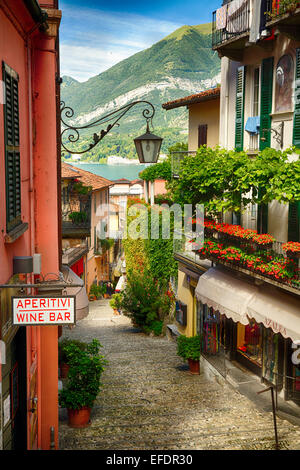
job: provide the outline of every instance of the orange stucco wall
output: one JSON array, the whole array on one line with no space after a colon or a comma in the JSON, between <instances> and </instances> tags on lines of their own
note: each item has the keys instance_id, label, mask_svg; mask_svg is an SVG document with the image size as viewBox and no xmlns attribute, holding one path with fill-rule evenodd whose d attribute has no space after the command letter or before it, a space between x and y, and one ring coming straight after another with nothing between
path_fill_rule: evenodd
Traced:
<instances>
[{"instance_id":1,"label":"orange stucco wall","mask_svg":"<svg viewBox=\"0 0 300 470\"><path fill-rule=\"evenodd\" d=\"M6 225L5 167L3 105L0 103L0 258L1 262L0 283L6 283L13 274L13 257L31 255L39 252L42 256L42 274L52 273L59 274L58 216L57 187L57 159L56 92L55 79L57 70L56 63L55 39L47 37L36 28L32 34L26 36L26 32L32 30L34 23L22 0L8 0L0 3L0 60L5 62L19 74L19 103L21 179L21 220L29 224L27 231L11 244L5 243ZM32 439L32 416L28 412L28 448L50 449L50 427L54 425L56 448L58 447L58 374L57 345L58 335L57 326L48 327L27 327L27 387L28 401L32 393L37 395L37 441ZM43 7L54 7L56 2L52 0L43 0ZM31 392L32 379L37 380L36 390Z\"/></svg>"}]
</instances>

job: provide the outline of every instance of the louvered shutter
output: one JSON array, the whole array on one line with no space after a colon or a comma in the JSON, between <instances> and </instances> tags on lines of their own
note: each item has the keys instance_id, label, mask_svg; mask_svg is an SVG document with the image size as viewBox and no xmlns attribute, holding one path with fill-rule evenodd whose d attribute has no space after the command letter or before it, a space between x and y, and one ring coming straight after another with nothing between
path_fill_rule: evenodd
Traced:
<instances>
[{"instance_id":1,"label":"louvered shutter","mask_svg":"<svg viewBox=\"0 0 300 470\"><path fill-rule=\"evenodd\" d=\"M264 234L268 232L268 204L259 204L257 207L257 232L260 234ZM261 190L258 190L258 196L260 199L262 195Z\"/></svg>"},{"instance_id":2,"label":"louvered shutter","mask_svg":"<svg viewBox=\"0 0 300 470\"><path fill-rule=\"evenodd\" d=\"M3 62L3 80L5 87L4 121L5 131L5 155L6 177L6 217L7 233L21 223L21 186L20 163L20 156L19 119L19 104L18 83L19 79L18 74Z\"/></svg>"},{"instance_id":3,"label":"louvered shutter","mask_svg":"<svg viewBox=\"0 0 300 470\"><path fill-rule=\"evenodd\" d=\"M296 56L295 79L295 104L294 113L293 134L293 143L296 147L300 148L300 48L299 48L297 49L296 50Z\"/></svg>"},{"instance_id":4,"label":"louvered shutter","mask_svg":"<svg viewBox=\"0 0 300 470\"><path fill-rule=\"evenodd\" d=\"M199 125L198 128L198 147L202 146L207 144L207 124L203 124L205 125Z\"/></svg>"},{"instance_id":5,"label":"louvered shutter","mask_svg":"<svg viewBox=\"0 0 300 470\"><path fill-rule=\"evenodd\" d=\"M242 66L237 69L236 80L236 113L235 136L235 147L237 151L243 151L244 129L244 108L245 76L246 66Z\"/></svg>"},{"instance_id":6,"label":"louvered shutter","mask_svg":"<svg viewBox=\"0 0 300 470\"><path fill-rule=\"evenodd\" d=\"M300 240L300 201L298 201L293 203L289 203L288 225L288 241L295 241L299 242Z\"/></svg>"},{"instance_id":7,"label":"louvered shutter","mask_svg":"<svg viewBox=\"0 0 300 470\"><path fill-rule=\"evenodd\" d=\"M259 147L261 151L266 148L271 146L271 132L269 131L263 133L263 129L271 129L271 121L272 103L273 81L273 67L274 57L263 59L262 63L261 78L261 95L260 118L260 143ZM262 136L263 137L267 140L264 141L261 140Z\"/></svg>"}]
</instances>

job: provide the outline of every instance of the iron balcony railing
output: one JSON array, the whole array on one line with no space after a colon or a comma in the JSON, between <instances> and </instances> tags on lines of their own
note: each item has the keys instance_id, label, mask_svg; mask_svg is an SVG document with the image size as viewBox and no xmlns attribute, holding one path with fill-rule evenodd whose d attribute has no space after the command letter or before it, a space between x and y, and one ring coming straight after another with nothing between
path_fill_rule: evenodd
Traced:
<instances>
[{"instance_id":1,"label":"iron balcony railing","mask_svg":"<svg viewBox=\"0 0 300 470\"><path fill-rule=\"evenodd\" d=\"M222 44L234 38L237 38L250 30L250 6L251 0L246 0L240 4L238 9L231 11L230 7L233 2L228 2L223 4L222 11L220 9L213 12L212 25L212 48L216 48Z\"/></svg>"},{"instance_id":2,"label":"iron balcony railing","mask_svg":"<svg viewBox=\"0 0 300 470\"><path fill-rule=\"evenodd\" d=\"M62 237L73 237L84 238L90 236L91 226L91 194L79 194L75 192L70 192L67 199L62 201Z\"/></svg>"}]
</instances>

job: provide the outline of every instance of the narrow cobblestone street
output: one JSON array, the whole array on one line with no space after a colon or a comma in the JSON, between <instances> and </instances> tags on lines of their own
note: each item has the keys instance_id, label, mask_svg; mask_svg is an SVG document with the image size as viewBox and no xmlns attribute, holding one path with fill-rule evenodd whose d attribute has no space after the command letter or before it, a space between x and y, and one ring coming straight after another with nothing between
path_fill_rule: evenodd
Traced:
<instances>
[{"instance_id":1,"label":"narrow cobblestone street","mask_svg":"<svg viewBox=\"0 0 300 470\"><path fill-rule=\"evenodd\" d=\"M175 450L179 449L194 450L245 450L274 449L274 431L272 414L260 411L253 403L236 391L228 384L222 384L207 378L202 372L200 376L190 374L180 358L176 354L176 343L166 338L149 337L134 329L126 316L114 316L108 300L90 302L90 312L88 317L78 323L72 330L64 329L63 337L70 337L87 341L97 338L104 347L103 351L109 363L102 377L103 386L92 411L90 426L84 429L73 429L67 426L66 410L60 410L60 424L59 433L61 450L83 449L88 450ZM287 421L277 418L277 425L281 449L297 449L300 444L300 428L291 424Z\"/></svg>"}]
</instances>

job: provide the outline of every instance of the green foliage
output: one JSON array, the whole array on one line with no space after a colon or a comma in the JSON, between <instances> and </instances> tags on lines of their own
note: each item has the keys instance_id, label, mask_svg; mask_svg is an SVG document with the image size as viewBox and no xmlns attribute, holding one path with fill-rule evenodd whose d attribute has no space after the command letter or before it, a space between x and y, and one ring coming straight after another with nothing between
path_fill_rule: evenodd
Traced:
<instances>
[{"instance_id":1,"label":"green foliage","mask_svg":"<svg viewBox=\"0 0 300 470\"><path fill-rule=\"evenodd\" d=\"M288 161L293 149L283 151L267 148L262 151L254 158L249 157L246 152L236 152L218 148L214 149L204 146L198 149L196 156L186 156L181 163L180 179L173 181L171 191L173 200L181 204L204 204L208 213L215 213L223 211L234 211L238 213L241 209L241 205L245 206L251 202L259 204L270 202L275 199L281 202L292 202L300 199L300 164L299 160L292 162ZM252 190L252 197L248 194Z\"/></svg>"},{"instance_id":2,"label":"green foliage","mask_svg":"<svg viewBox=\"0 0 300 470\"><path fill-rule=\"evenodd\" d=\"M84 186L82 182L78 182L74 184L73 183L72 190L74 191L78 193L78 194L82 194L85 195L90 194L92 190L92 186Z\"/></svg>"},{"instance_id":3,"label":"green foliage","mask_svg":"<svg viewBox=\"0 0 300 470\"><path fill-rule=\"evenodd\" d=\"M65 388L59 392L59 402L60 406L70 409L79 409L85 406L92 407L93 404L99 392L101 384L100 379L105 366L107 362L103 355L100 354L100 350L102 346L98 340L94 339L89 344L88 342L83 350L78 346L74 344L68 346L69 370L67 383Z\"/></svg>"},{"instance_id":4,"label":"green foliage","mask_svg":"<svg viewBox=\"0 0 300 470\"><path fill-rule=\"evenodd\" d=\"M95 295L97 299L101 298L107 292L107 288L105 284L101 285L92 284L90 288L90 290L89 294L91 295Z\"/></svg>"},{"instance_id":5,"label":"green foliage","mask_svg":"<svg viewBox=\"0 0 300 470\"><path fill-rule=\"evenodd\" d=\"M88 221L88 215L86 212L82 211L76 212L78 211L74 211L69 214L69 218L71 219L72 223L77 224L84 223Z\"/></svg>"},{"instance_id":6,"label":"green foliage","mask_svg":"<svg viewBox=\"0 0 300 470\"><path fill-rule=\"evenodd\" d=\"M199 360L201 352L201 337L198 335L192 337L188 337L184 335L180 335L177 339L177 354L185 360L189 359L198 360Z\"/></svg>"},{"instance_id":7,"label":"green foliage","mask_svg":"<svg viewBox=\"0 0 300 470\"><path fill-rule=\"evenodd\" d=\"M109 303L112 308L118 310L122 308L122 294L120 293L116 293L114 294L113 294L111 299Z\"/></svg>"},{"instance_id":8,"label":"green foliage","mask_svg":"<svg viewBox=\"0 0 300 470\"><path fill-rule=\"evenodd\" d=\"M86 348L86 343L74 339L64 338L64 339L58 342L58 356L59 364L64 363L68 363L70 356L72 353L73 349L73 345L74 345L82 350Z\"/></svg>"},{"instance_id":9,"label":"green foliage","mask_svg":"<svg viewBox=\"0 0 300 470\"><path fill-rule=\"evenodd\" d=\"M113 239L105 238L103 239L99 239L102 250L105 251L109 250L114 244L114 240Z\"/></svg>"},{"instance_id":10,"label":"green foliage","mask_svg":"<svg viewBox=\"0 0 300 470\"><path fill-rule=\"evenodd\" d=\"M153 276L151 271L145 269L145 270L139 272L133 271L127 272L127 283L122 295L121 306L124 312L132 321L136 325L140 327L146 332L154 331L156 335L160 331L159 324L169 312L171 304L171 299L167 293L167 284L162 282L160 284Z\"/></svg>"},{"instance_id":11,"label":"green foliage","mask_svg":"<svg viewBox=\"0 0 300 470\"><path fill-rule=\"evenodd\" d=\"M165 160L165 161L157 163L146 168L139 174L140 178L146 181L153 181L156 179L162 179L168 181L172 180L171 166L170 162Z\"/></svg>"}]
</instances>

